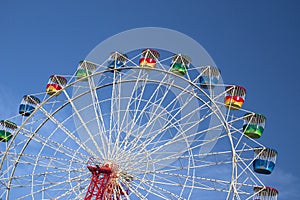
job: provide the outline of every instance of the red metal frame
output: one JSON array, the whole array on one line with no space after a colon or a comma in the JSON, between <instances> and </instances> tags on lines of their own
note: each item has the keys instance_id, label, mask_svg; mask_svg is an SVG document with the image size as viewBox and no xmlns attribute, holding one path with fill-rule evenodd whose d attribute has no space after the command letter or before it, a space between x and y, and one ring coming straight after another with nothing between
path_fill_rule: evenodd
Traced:
<instances>
[{"instance_id":1,"label":"red metal frame","mask_svg":"<svg viewBox=\"0 0 300 200\"><path fill-rule=\"evenodd\" d=\"M91 181L90 183L85 197L84 200L91 200L94 196L95 198L95 200L100 200L104 199L105 191L107 183L108 184L112 171L109 167L105 166L101 167L97 166L87 166L87 167L90 171L92 174Z\"/></svg>"},{"instance_id":2,"label":"red metal frame","mask_svg":"<svg viewBox=\"0 0 300 200\"><path fill-rule=\"evenodd\" d=\"M123 199L126 191L126 195L128 195L128 188L124 187L120 186L118 182L117 181L117 171L108 164L107 164L100 167L99 165L91 166L92 165L88 166L87 167L92 174L91 180L86 193L84 200L104 200ZM124 193L124 188L126 188L125 191Z\"/></svg>"}]
</instances>

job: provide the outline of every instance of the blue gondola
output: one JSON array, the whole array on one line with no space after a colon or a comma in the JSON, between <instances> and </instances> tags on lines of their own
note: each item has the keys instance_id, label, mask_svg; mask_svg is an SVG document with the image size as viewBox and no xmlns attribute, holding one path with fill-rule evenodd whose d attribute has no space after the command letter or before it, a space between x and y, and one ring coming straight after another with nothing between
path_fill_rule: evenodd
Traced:
<instances>
[{"instance_id":1,"label":"blue gondola","mask_svg":"<svg viewBox=\"0 0 300 200\"><path fill-rule=\"evenodd\" d=\"M125 66L126 64L126 62L128 58L126 54L124 54L117 52L113 52L110 56L110 58L108 62L108 67L109 69L118 70L120 68Z\"/></svg>"},{"instance_id":2,"label":"blue gondola","mask_svg":"<svg viewBox=\"0 0 300 200\"><path fill-rule=\"evenodd\" d=\"M205 66L201 68L200 85L202 88L207 89L213 89L218 82L220 78L220 70L218 68L210 66Z\"/></svg>"},{"instance_id":3,"label":"blue gondola","mask_svg":"<svg viewBox=\"0 0 300 200\"><path fill-rule=\"evenodd\" d=\"M255 159L253 162L253 168L256 173L265 174L271 174L274 169L276 163L277 151L273 149L265 148L259 148L254 150L255 158Z\"/></svg>"},{"instance_id":4,"label":"blue gondola","mask_svg":"<svg viewBox=\"0 0 300 200\"><path fill-rule=\"evenodd\" d=\"M28 116L35 110L36 106L36 105L40 103L40 101L37 97L30 95L25 95L23 98L19 107L19 114L23 115L24 116Z\"/></svg>"}]
</instances>

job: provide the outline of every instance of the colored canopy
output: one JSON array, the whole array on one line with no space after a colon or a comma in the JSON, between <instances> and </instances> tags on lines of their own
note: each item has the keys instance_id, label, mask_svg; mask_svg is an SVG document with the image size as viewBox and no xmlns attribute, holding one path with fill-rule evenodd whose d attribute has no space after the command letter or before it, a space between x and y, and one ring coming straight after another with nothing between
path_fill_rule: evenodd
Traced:
<instances>
[{"instance_id":1,"label":"colored canopy","mask_svg":"<svg viewBox=\"0 0 300 200\"><path fill-rule=\"evenodd\" d=\"M276 157L277 155L277 151L273 149L267 148L258 148L254 150L255 154L260 156L262 158L267 158Z\"/></svg>"},{"instance_id":2,"label":"colored canopy","mask_svg":"<svg viewBox=\"0 0 300 200\"><path fill-rule=\"evenodd\" d=\"M151 49L146 49L142 51L142 53L143 57L147 58L158 59L160 56L159 52L155 50Z\"/></svg>"},{"instance_id":3,"label":"colored canopy","mask_svg":"<svg viewBox=\"0 0 300 200\"><path fill-rule=\"evenodd\" d=\"M264 115L256 113L247 113L244 115L244 119L250 123L259 124L264 123L266 121L266 117Z\"/></svg>"},{"instance_id":4,"label":"colored canopy","mask_svg":"<svg viewBox=\"0 0 300 200\"><path fill-rule=\"evenodd\" d=\"M50 81L52 81L54 83L61 85L66 85L67 81L65 77L56 75L51 75L50 77Z\"/></svg>"},{"instance_id":5,"label":"colored canopy","mask_svg":"<svg viewBox=\"0 0 300 200\"><path fill-rule=\"evenodd\" d=\"M254 187L254 192L258 194L257 195L262 197L263 196L277 196L279 192L278 191L277 189L269 187L260 187L256 186L258 187Z\"/></svg>"},{"instance_id":6,"label":"colored canopy","mask_svg":"<svg viewBox=\"0 0 300 200\"><path fill-rule=\"evenodd\" d=\"M246 93L246 89L244 87L240 86L227 86L225 90L226 90L226 93L232 96L244 96Z\"/></svg>"},{"instance_id":7,"label":"colored canopy","mask_svg":"<svg viewBox=\"0 0 300 200\"><path fill-rule=\"evenodd\" d=\"M110 59L113 60L117 60L123 62L125 62L128 58L126 54L123 54L119 52L113 52L112 54L111 52Z\"/></svg>"},{"instance_id":8,"label":"colored canopy","mask_svg":"<svg viewBox=\"0 0 300 200\"><path fill-rule=\"evenodd\" d=\"M221 73L219 69L215 67L211 66L203 66L201 69L201 71L202 75L207 76L219 76Z\"/></svg>"},{"instance_id":9,"label":"colored canopy","mask_svg":"<svg viewBox=\"0 0 300 200\"><path fill-rule=\"evenodd\" d=\"M23 98L24 101L30 103L30 104L34 104L35 105L40 103L40 99L37 98L37 97L30 95L24 95Z\"/></svg>"},{"instance_id":10,"label":"colored canopy","mask_svg":"<svg viewBox=\"0 0 300 200\"><path fill-rule=\"evenodd\" d=\"M172 63L178 63L186 65L189 65L191 61L191 58L189 56L181 54L177 54L173 56L172 59Z\"/></svg>"},{"instance_id":11,"label":"colored canopy","mask_svg":"<svg viewBox=\"0 0 300 200\"><path fill-rule=\"evenodd\" d=\"M89 71L94 71L96 68L96 64L95 64L91 62L86 60L83 60L79 62L80 67L85 69Z\"/></svg>"},{"instance_id":12,"label":"colored canopy","mask_svg":"<svg viewBox=\"0 0 300 200\"><path fill-rule=\"evenodd\" d=\"M2 126L8 128L13 129L17 129L17 125L13 122L6 120L1 120L0 123Z\"/></svg>"}]
</instances>

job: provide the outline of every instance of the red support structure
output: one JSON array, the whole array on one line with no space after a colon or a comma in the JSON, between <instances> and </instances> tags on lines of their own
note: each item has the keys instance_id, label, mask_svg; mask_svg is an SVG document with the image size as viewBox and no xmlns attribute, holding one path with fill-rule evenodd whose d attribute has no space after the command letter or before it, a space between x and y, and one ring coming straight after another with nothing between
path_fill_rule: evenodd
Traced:
<instances>
[{"instance_id":1,"label":"red support structure","mask_svg":"<svg viewBox=\"0 0 300 200\"><path fill-rule=\"evenodd\" d=\"M100 167L99 165L93 166L87 166L87 167L92 174L91 181L88 187L84 200L111 200L115 199L119 200L124 198L125 192L127 196L128 194L128 188L124 189L125 187L126 186L121 186L118 182L117 168L108 164L107 164Z\"/></svg>"},{"instance_id":2,"label":"red support structure","mask_svg":"<svg viewBox=\"0 0 300 200\"><path fill-rule=\"evenodd\" d=\"M91 182L90 183L85 197L84 200L91 200L94 196L95 198L95 200L100 200L104 199L104 197L105 189L109 181L112 170L108 167L106 166L100 167L97 165L95 166L87 166L87 167L90 171L92 174Z\"/></svg>"}]
</instances>

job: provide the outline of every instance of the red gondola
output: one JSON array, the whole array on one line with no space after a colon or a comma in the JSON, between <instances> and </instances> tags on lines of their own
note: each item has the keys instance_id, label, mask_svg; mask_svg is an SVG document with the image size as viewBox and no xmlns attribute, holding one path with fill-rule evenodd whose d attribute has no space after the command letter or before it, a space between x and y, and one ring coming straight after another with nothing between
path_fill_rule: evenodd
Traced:
<instances>
[{"instance_id":1,"label":"red gondola","mask_svg":"<svg viewBox=\"0 0 300 200\"><path fill-rule=\"evenodd\" d=\"M225 105L228 109L237 110L241 108L244 103L245 100L246 90L244 87L240 86L227 86L226 88Z\"/></svg>"},{"instance_id":2,"label":"red gondola","mask_svg":"<svg viewBox=\"0 0 300 200\"><path fill-rule=\"evenodd\" d=\"M157 59L161 56L160 55L158 51L151 49L146 49L142 51L142 56L139 62L141 68L142 67L154 68L156 64Z\"/></svg>"},{"instance_id":3,"label":"red gondola","mask_svg":"<svg viewBox=\"0 0 300 200\"><path fill-rule=\"evenodd\" d=\"M46 93L49 95L59 95L61 90L62 90L63 86L65 86L67 82L66 78L62 76L55 75L51 75L49 79L49 81L46 87Z\"/></svg>"}]
</instances>

